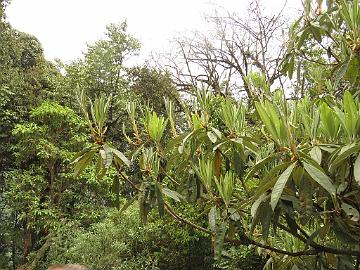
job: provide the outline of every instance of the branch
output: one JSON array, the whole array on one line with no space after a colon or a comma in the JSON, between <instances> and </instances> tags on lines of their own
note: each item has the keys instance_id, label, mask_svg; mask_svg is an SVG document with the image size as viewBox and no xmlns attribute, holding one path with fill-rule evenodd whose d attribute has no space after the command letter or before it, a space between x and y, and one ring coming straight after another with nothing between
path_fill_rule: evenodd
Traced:
<instances>
[{"instance_id":1,"label":"branch","mask_svg":"<svg viewBox=\"0 0 360 270\"><path fill-rule=\"evenodd\" d=\"M246 245L244 246L252 245L280 254L287 255L293 257L297 257L307 255L316 255L323 252L340 255L348 255L353 256L360 257L360 251L354 250L346 250L329 247L324 246L317 244L314 242L308 243L313 249L294 252L283 250L267 245L261 243L254 240L244 234L240 236L240 239L234 239L226 237L224 240L229 243L236 245ZM164 207L167 213L176 220L180 222L205 233L212 236L216 236L210 230L200 226L184 218L179 215L164 201ZM118 171L120 176L127 182L136 190L139 192L143 191L135 185L131 180L120 171L120 168L116 167L117 171ZM289 230L284 226L280 227L286 231ZM300 237L300 240L304 241L304 237ZM299 238L296 234L295 236Z\"/></svg>"},{"instance_id":2,"label":"branch","mask_svg":"<svg viewBox=\"0 0 360 270\"><path fill-rule=\"evenodd\" d=\"M212 235L212 233L211 231L196 224L180 216L165 202L164 201L164 205L166 212L167 212L176 220L182 223L190 226L194 228L207 234Z\"/></svg>"},{"instance_id":3,"label":"branch","mask_svg":"<svg viewBox=\"0 0 360 270\"><path fill-rule=\"evenodd\" d=\"M271 246L263 244L251 239L245 235L241 235L240 239L232 239L227 237L226 236L224 240L229 243L236 245L243 245L245 246L252 245L281 254L288 255L293 257L307 255L315 255L320 252L316 250L306 250L298 252L291 252L275 248ZM174 219L182 223L190 226L211 236L215 236L215 234L211 232L211 231L196 224L180 216L166 203L164 203L165 209Z\"/></svg>"},{"instance_id":4,"label":"branch","mask_svg":"<svg viewBox=\"0 0 360 270\"><path fill-rule=\"evenodd\" d=\"M304 238L298 234L296 234L292 233L290 229L284 226L285 225L278 224L278 227L289 233L300 240L306 244L307 244L313 248L316 252L316 254L324 252L339 255L348 255L353 256L360 257L360 251L354 250L350 250L340 249L329 247L323 246L318 244L313 241L309 241ZM297 226L298 230L302 230L301 228Z\"/></svg>"},{"instance_id":5,"label":"branch","mask_svg":"<svg viewBox=\"0 0 360 270\"><path fill-rule=\"evenodd\" d=\"M144 191L143 190L139 188L125 175L123 173L117 165L115 163L115 167L120 176L127 182L128 182L130 186L134 188L136 191L140 192Z\"/></svg>"}]
</instances>

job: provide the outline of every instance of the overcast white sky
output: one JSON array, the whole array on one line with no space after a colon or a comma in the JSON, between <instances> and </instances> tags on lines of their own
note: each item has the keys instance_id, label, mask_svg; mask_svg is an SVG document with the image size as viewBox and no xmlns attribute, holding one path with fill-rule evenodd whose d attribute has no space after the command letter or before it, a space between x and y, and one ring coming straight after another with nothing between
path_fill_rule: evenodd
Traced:
<instances>
[{"instance_id":1,"label":"overcast white sky","mask_svg":"<svg viewBox=\"0 0 360 270\"><path fill-rule=\"evenodd\" d=\"M170 39L178 34L198 29L204 29L205 25L203 18L204 13L210 14L215 6L222 6L227 10L241 13L246 7L249 0L129 0L19 0L13 0L6 11L8 19L12 26L22 31L35 35L40 41L44 47L45 55L49 60L57 58L67 62L81 56L82 51L86 50L86 43L91 43L102 37L105 30L105 26L110 23L117 23L127 19L128 23L128 32L140 40L142 44L142 59L151 51L160 51L166 48ZM262 2L269 13L278 11L284 4L285 0L263 0ZM285 14L290 14L301 7L301 0L288 0Z\"/></svg>"}]
</instances>

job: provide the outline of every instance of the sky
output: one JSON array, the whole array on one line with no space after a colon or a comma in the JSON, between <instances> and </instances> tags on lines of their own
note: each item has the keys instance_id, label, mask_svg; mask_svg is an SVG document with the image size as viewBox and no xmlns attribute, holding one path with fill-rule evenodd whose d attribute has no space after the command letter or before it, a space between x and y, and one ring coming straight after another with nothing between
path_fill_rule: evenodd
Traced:
<instances>
[{"instance_id":1,"label":"sky","mask_svg":"<svg viewBox=\"0 0 360 270\"><path fill-rule=\"evenodd\" d=\"M169 45L169 41L174 37L195 30L205 30L207 26L204 20L204 15L213 13L214 9L222 7L229 11L241 13L247 6L248 0L125 0L12 0L6 11L8 20L15 29L34 35L39 39L44 49L45 56L49 61L57 58L66 63L82 56L82 52L86 50L86 43L90 44L103 37L106 25L110 23L119 23L127 19L129 33L140 40L142 46L140 58L146 59L151 51L160 52L166 50ZM272 13L278 11L283 7L285 0L263 0L262 2L267 12ZM301 0L287 0L287 7L284 15L292 14L301 8Z\"/></svg>"}]
</instances>

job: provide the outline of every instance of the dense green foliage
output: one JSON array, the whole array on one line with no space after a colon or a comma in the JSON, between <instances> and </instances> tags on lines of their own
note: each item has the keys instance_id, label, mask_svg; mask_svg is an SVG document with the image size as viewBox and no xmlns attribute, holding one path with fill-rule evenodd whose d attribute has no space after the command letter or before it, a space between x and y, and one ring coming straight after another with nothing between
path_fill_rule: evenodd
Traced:
<instances>
[{"instance_id":1,"label":"dense green foliage","mask_svg":"<svg viewBox=\"0 0 360 270\"><path fill-rule=\"evenodd\" d=\"M87 266L91 269L196 269L211 268L212 257L209 239L205 236L195 231L187 231L176 222L169 219L164 220L154 219L144 226L140 223L136 209L133 206L121 214L117 211L109 212L108 216L102 221L93 225L89 228L85 230L83 228L69 225L63 227L59 233L60 238L55 240L56 244L51 247L47 256L47 261L52 263L57 262L61 263L74 262L79 262ZM45 261L44 266L49 265Z\"/></svg>"},{"instance_id":2,"label":"dense green foliage","mask_svg":"<svg viewBox=\"0 0 360 270\"><path fill-rule=\"evenodd\" d=\"M270 70L280 82L277 89L263 71L255 68L241 75L251 96L240 98L218 88L226 85L226 81L216 81L216 92L199 85L182 97L170 75L150 66L126 67L126 60L140 50L140 43L126 31L126 23L108 25L105 38L88 46L83 58L66 65L45 60L41 46L35 37L15 30L7 23L4 12L5 2L0 1L0 124L0 168L0 269L45 269L52 263L80 263L94 269L360 269L360 25L359 0L320 1L305 0L304 13L289 29L286 54L280 62L281 70ZM205 61L210 66L214 61L211 57Z\"/></svg>"}]
</instances>

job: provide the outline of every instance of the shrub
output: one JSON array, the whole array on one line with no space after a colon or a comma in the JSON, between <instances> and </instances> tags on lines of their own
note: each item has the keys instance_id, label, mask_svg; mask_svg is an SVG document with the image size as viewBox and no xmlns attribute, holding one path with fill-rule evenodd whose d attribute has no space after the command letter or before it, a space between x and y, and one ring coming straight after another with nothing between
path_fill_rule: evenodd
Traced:
<instances>
[{"instance_id":1,"label":"shrub","mask_svg":"<svg viewBox=\"0 0 360 270\"><path fill-rule=\"evenodd\" d=\"M47 265L58 263L80 263L85 265L90 269L114 269L118 270L123 269L211 269L212 257L210 241L208 238L195 231L188 230L171 220L161 219L149 220L148 224L140 224L139 217L136 207L130 207L127 211L120 214L118 210L109 210L107 217L102 221L94 224L87 230L69 223L58 230L58 235L48 254L46 261L42 266L45 270Z\"/></svg>"}]
</instances>

